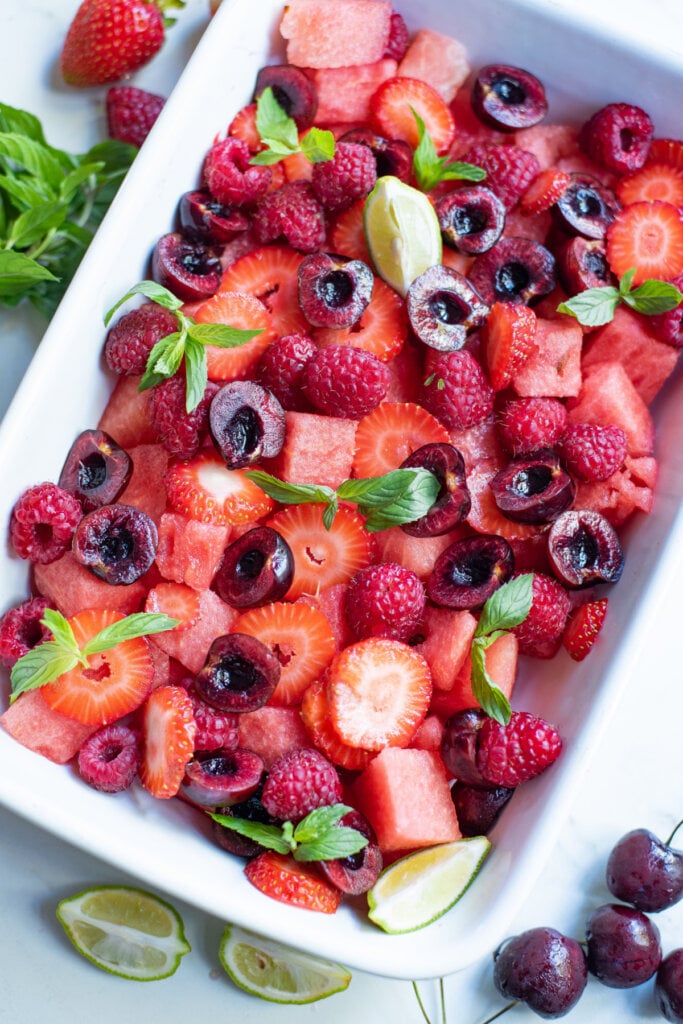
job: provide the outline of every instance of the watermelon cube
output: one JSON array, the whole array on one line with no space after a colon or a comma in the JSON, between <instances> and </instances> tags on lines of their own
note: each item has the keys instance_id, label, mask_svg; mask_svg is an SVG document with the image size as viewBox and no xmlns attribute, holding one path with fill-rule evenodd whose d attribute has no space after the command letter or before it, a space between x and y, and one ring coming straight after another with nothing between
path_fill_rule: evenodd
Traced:
<instances>
[{"instance_id":1,"label":"watermelon cube","mask_svg":"<svg viewBox=\"0 0 683 1024\"><path fill-rule=\"evenodd\" d=\"M287 44L287 62L305 68L326 68L347 67L372 63L382 59L389 38L392 6L389 0L289 0L280 24L280 31Z\"/></svg>"},{"instance_id":2,"label":"watermelon cube","mask_svg":"<svg viewBox=\"0 0 683 1024\"><path fill-rule=\"evenodd\" d=\"M336 651L340 651L355 639L351 631L346 618L345 607L347 584L341 583L321 590L315 595L304 594L296 600L317 608L325 615L334 635Z\"/></svg>"},{"instance_id":3,"label":"watermelon cube","mask_svg":"<svg viewBox=\"0 0 683 1024\"><path fill-rule=\"evenodd\" d=\"M315 120L317 124L327 125L337 123L366 122L370 116L370 100L373 94L382 83L396 74L397 62L389 57L376 62L352 67L308 69L308 73L317 90L318 104Z\"/></svg>"},{"instance_id":4,"label":"watermelon cube","mask_svg":"<svg viewBox=\"0 0 683 1024\"><path fill-rule=\"evenodd\" d=\"M127 486L119 498L120 503L131 505L143 511L158 524L162 514L166 507L166 492L164 484L164 477L168 467L169 455L161 444L142 444L128 449L133 465L132 475Z\"/></svg>"},{"instance_id":5,"label":"watermelon cube","mask_svg":"<svg viewBox=\"0 0 683 1024\"><path fill-rule=\"evenodd\" d=\"M358 810L365 815L376 833L378 844L384 852L404 851L459 839L461 835L444 766L438 753L424 749L387 747L377 754L351 787Z\"/></svg>"},{"instance_id":6,"label":"watermelon cube","mask_svg":"<svg viewBox=\"0 0 683 1024\"><path fill-rule=\"evenodd\" d=\"M539 162L541 170L555 166L559 160L574 156L578 151L578 129L574 126L559 124L540 124L529 128L519 130L514 133L512 142L519 147L535 155Z\"/></svg>"},{"instance_id":7,"label":"watermelon cube","mask_svg":"<svg viewBox=\"0 0 683 1024\"><path fill-rule=\"evenodd\" d=\"M161 514L159 525L159 540L156 557L158 569L165 579L185 584L197 590L205 590L210 586L231 534L231 526L219 525L197 521L177 513L166 513Z\"/></svg>"},{"instance_id":8,"label":"watermelon cube","mask_svg":"<svg viewBox=\"0 0 683 1024\"><path fill-rule=\"evenodd\" d=\"M435 714L428 714L416 732L410 745L415 748L419 749L435 751L440 751L443 737L444 727L442 720Z\"/></svg>"},{"instance_id":9,"label":"watermelon cube","mask_svg":"<svg viewBox=\"0 0 683 1024\"><path fill-rule=\"evenodd\" d=\"M151 390L141 392L137 389L141 378L134 376L122 376L118 379L98 424L99 429L106 431L120 446L127 450L134 445L153 443L158 440L150 421L149 406Z\"/></svg>"},{"instance_id":10,"label":"watermelon cube","mask_svg":"<svg viewBox=\"0 0 683 1024\"><path fill-rule=\"evenodd\" d=\"M656 482L658 465L656 458L647 456L635 457L627 455L622 466L604 482L578 484L575 506L602 513L614 526L620 526L634 511L651 512L654 501L654 487Z\"/></svg>"},{"instance_id":11,"label":"watermelon cube","mask_svg":"<svg viewBox=\"0 0 683 1024\"><path fill-rule=\"evenodd\" d=\"M0 723L15 740L25 747L59 764L65 764L73 758L87 738L97 730L97 726L85 725L67 717L49 707L39 689L24 692L0 717Z\"/></svg>"},{"instance_id":12,"label":"watermelon cube","mask_svg":"<svg viewBox=\"0 0 683 1024\"><path fill-rule=\"evenodd\" d=\"M518 654L518 641L514 634L506 633L495 641L485 652L486 669L490 677L509 700L516 682ZM432 697L431 711L445 718L459 711L480 706L473 694L471 679L471 660L468 654L463 664L453 687L448 691L434 689Z\"/></svg>"},{"instance_id":13,"label":"watermelon cube","mask_svg":"<svg viewBox=\"0 0 683 1024\"><path fill-rule=\"evenodd\" d=\"M425 612L422 629L426 639L415 648L420 652L429 664L433 685L440 690L450 690L454 686L461 668L468 656L472 640L478 620L469 612L428 606Z\"/></svg>"},{"instance_id":14,"label":"watermelon cube","mask_svg":"<svg viewBox=\"0 0 683 1024\"><path fill-rule=\"evenodd\" d=\"M679 354L678 350L658 339L651 330L646 317L624 306L618 306L612 321L592 332L582 359L584 369L599 363L615 360L621 363L638 393L647 406L651 403L676 366Z\"/></svg>"},{"instance_id":15,"label":"watermelon cube","mask_svg":"<svg viewBox=\"0 0 683 1024\"><path fill-rule=\"evenodd\" d=\"M416 31L398 68L398 76L420 79L430 85L440 94L446 103L450 104L465 81L470 71L466 50L462 43L451 37L425 28Z\"/></svg>"},{"instance_id":16,"label":"watermelon cube","mask_svg":"<svg viewBox=\"0 0 683 1024\"><path fill-rule=\"evenodd\" d=\"M85 609L94 608L107 609L127 615L140 610L151 582L158 578L155 568L136 581L127 586L114 586L97 577L89 570L76 561L68 550L61 558L47 565L35 565L34 570L34 584L37 592L48 599L68 618Z\"/></svg>"},{"instance_id":17,"label":"watermelon cube","mask_svg":"<svg viewBox=\"0 0 683 1024\"><path fill-rule=\"evenodd\" d=\"M258 754L264 762L265 769L269 770L275 759L290 750L312 746L310 738L300 716L298 708L286 707L264 706L256 710L239 715L239 745Z\"/></svg>"},{"instance_id":18,"label":"watermelon cube","mask_svg":"<svg viewBox=\"0 0 683 1024\"><path fill-rule=\"evenodd\" d=\"M357 421L349 419L310 413L286 411L286 434L284 446L277 458L263 461L264 468L283 479L295 483L323 484L336 489L345 480L351 477Z\"/></svg>"},{"instance_id":19,"label":"watermelon cube","mask_svg":"<svg viewBox=\"0 0 683 1024\"><path fill-rule=\"evenodd\" d=\"M578 395L581 387L581 352L583 340L583 333L579 324L566 318L559 320L548 320L538 317L535 339L536 348L513 378L512 385L519 397L540 396L564 398Z\"/></svg>"},{"instance_id":20,"label":"watermelon cube","mask_svg":"<svg viewBox=\"0 0 683 1024\"><path fill-rule=\"evenodd\" d=\"M464 459L466 468L468 472L485 460L493 460L500 461L502 466L504 460L494 416L492 415L471 427L461 430L450 432L450 443L460 451Z\"/></svg>"},{"instance_id":21,"label":"watermelon cube","mask_svg":"<svg viewBox=\"0 0 683 1024\"><path fill-rule=\"evenodd\" d=\"M596 363L586 368L580 393L575 400L567 402L569 423L596 423L604 425L615 424L625 430L631 456L651 455L654 445L654 424L647 406L639 394L621 362L614 359L608 362Z\"/></svg>"},{"instance_id":22,"label":"watermelon cube","mask_svg":"<svg viewBox=\"0 0 683 1024\"><path fill-rule=\"evenodd\" d=\"M151 636L149 642L155 644L164 652L181 663L191 673L196 675L204 665L210 647L215 639L230 632L232 624L238 616L238 612L223 601L211 590L199 591L199 613L195 623Z\"/></svg>"}]
</instances>

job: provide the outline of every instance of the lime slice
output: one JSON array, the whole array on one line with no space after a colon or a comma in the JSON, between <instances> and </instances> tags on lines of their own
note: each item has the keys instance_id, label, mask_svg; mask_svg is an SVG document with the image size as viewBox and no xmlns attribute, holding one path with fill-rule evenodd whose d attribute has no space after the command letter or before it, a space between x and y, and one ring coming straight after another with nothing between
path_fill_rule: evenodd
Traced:
<instances>
[{"instance_id":1,"label":"lime slice","mask_svg":"<svg viewBox=\"0 0 683 1024\"><path fill-rule=\"evenodd\" d=\"M224 968L234 982L249 993L271 1002L291 1004L302 1004L314 1002L346 989L351 981L351 973L340 965L311 956L271 940L262 937L228 923L223 934L219 950L219 957Z\"/></svg>"},{"instance_id":2,"label":"lime slice","mask_svg":"<svg viewBox=\"0 0 683 1024\"><path fill-rule=\"evenodd\" d=\"M184 936L183 922L174 908L154 895L137 888L111 885L87 889L59 903L56 912L59 920L73 944L81 954L106 971L132 980L149 981L167 977L175 972L183 955L191 950Z\"/></svg>"},{"instance_id":3,"label":"lime slice","mask_svg":"<svg viewBox=\"0 0 683 1024\"><path fill-rule=\"evenodd\" d=\"M425 926L444 914L464 893L478 872L491 847L489 840L483 835L431 847L399 859L383 871L368 894L369 916L372 921L388 933L410 932Z\"/></svg>"},{"instance_id":4,"label":"lime slice","mask_svg":"<svg viewBox=\"0 0 683 1024\"><path fill-rule=\"evenodd\" d=\"M442 263L442 237L436 213L427 195L406 184L396 177L388 175L380 177L365 201L363 215L364 229L368 248L377 272L387 283L404 297L411 283L429 267Z\"/></svg>"}]
</instances>

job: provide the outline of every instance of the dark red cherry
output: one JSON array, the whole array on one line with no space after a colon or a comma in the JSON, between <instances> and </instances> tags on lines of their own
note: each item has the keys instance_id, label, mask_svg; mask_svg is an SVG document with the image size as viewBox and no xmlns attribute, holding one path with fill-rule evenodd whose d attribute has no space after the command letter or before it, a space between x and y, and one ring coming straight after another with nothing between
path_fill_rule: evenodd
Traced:
<instances>
[{"instance_id":1,"label":"dark red cherry","mask_svg":"<svg viewBox=\"0 0 683 1024\"><path fill-rule=\"evenodd\" d=\"M329 881L347 895L357 895L367 892L375 883L383 867L383 857L370 823L357 811L352 809L339 820L338 825L354 828L368 839L368 844L357 853L344 858L319 861L318 866Z\"/></svg>"},{"instance_id":2,"label":"dark red cherry","mask_svg":"<svg viewBox=\"0 0 683 1024\"><path fill-rule=\"evenodd\" d=\"M318 105L318 98L315 85L302 69L293 65L269 65L260 69L257 75L253 97L255 101L267 87L271 88L275 98L286 114L294 120L300 131L309 128L314 120Z\"/></svg>"},{"instance_id":3,"label":"dark red cherry","mask_svg":"<svg viewBox=\"0 0 683 1024\"><path fill-rule=\"evenodd\" d=\"M555 1019L568 1013L583 994L587 981L586 958L580 943L551 928L537 926L506 941L494 955L494 982L498 990L504 997L522 1002L544 1019Z\"/></svg>"},{"instance_id":4,"label":"dark red cherry","mask_svg":"<svg viewBox=\"0 0 683 1024\"><path fill-rule=\"evenodd\" d=\"M438 556L426 585L428 598L439 606L457 609L479 609L497 589L511 577L514 570L514 555L508 542L502 536L482 534L454 541Z\"/></svg>"},{"instance_id":5,"label":"dark red cherry","mask_svg":"<svg viewBox=\"0 0 683 1024\"><path fill-rule=\"evenodd\" d=\"M657 972L655 983L655 999L659 1010L665 1019L673 1024L681 1024L683 1020L683 949L679 948L669 953L663 960Z\"/></svg>"},{"instance_id":6,"label":"dark red cherry","mask_svg":"<svg viewBox=\"0 0 683 1024\"><path fill-rule=\"evenodd\" d=\"M505 226L506 207L500 198L490 189L484 186L474 185L456 189L439 198L436 204L436 211L444 241L457 250L467 255L478 255L489 250L499 239Z\"/></svg>"},{"instance_id":7,"label":"dark red cherry","mask_svg":"<svg viewBox=\"0 0 683 1024\"><path fill-rule=\"evenodd\" d=\"M249 798L259 788L264 770L264 764L262 758L254 752L240 747L233 749L218 749L214 751L197 751L187 765L178 795L189 802L201 807L217 809L239 803Z\"/></svg>"},{"instance_id":8,"label":"dark red cherry","mask_svg":"<svg viewBox=\"0 0 683 1024\"><path fill-rule=\"evenodd\" d=\"M157 243L152 254L152 278L186 303L210 298L217 290L221 281L222 267L219 259L212 249L201 243L185 238L181 233L171 233L164 235Z\"/></svg>"},{"instance_id":9,"label":"dark red cherry","mask_svg":"<svg viewBox=\"0 0 683 1024\"><path fill-rule=\"evenodd\" d=\"M277 398L269 390L251 381L231 381L220 388L213 397L209 409L209 429L214 442L229 469L238 469L252 464L263 458L272 458L279 454L285 440L285 413Z\"/></svg>"},{"instance_id":10,"label":"dark red cherry","mask_svg":"<svg viewBox=\"0 0 683 1024\"><path fill-rule=\"evenodd\" d=\"M116 502L129 481L132 471L132 459L106 432L91 428L79 434L68 453L58 481L59 486L75 495L86 513L102 506Z\"/></svg>"},{"instance_id":11,"label":"dark red cherry","mask_svg":"<svg viewBox=\"0 0 683 1024\"><path fill-rule=\"evenodd\" d=\"M469 334L484 324L489 311L488 307L466 277L449 267L440 264L428 268L411 283L406 296L406 304L411 327L415 334L423 344L440 351L452 351L462 348Z\"/></svg>"},{"instance_id":12,"label":"dark red cherry","mask_svg":"<svg viewBox=\"0 0 683 1024\"><path fill-rule=\"evenodd\" d=\"M580 588L602 583L616 583L621 576L624 564L624 555L620 540L614 528L604 516L597 512L586 510L568 510L556 518L550 529L547 539L548 556L554 573L562 583L571 588Z\"/></svg>"},{"instance_id":13,"label":"dark red cherry","mask_svg":"<svg viewBox=\"0 0 683 1024\"><path fill-rule=\"evenodd\" d=\"M504 237L485 253L477 256L469 272L469 279L488 306L497 301L531 304L553 290L556 283L555 257L541 244L531 239L519 237Z\"/></svg>"},{"instance_id":14,"label":"dark red cherry","mask_svg":"<svg viewBox=\"0 0 683 1024\"><path fill-rule=\"evenodd\" d=\"M294 571L294 559L291 549L282 535L270 527L262 526L249 530L227 547L213 582L214 589L225 602L235 607L255 607L282 599L290 587Z\"/></svg>"},{"instance_id":15,"label":"dark red cherry","mask_svg":"<svg viewBox=\"0 0 683 1024\"><path fill-rule=\"evenodd\" d=\"M562 229L571 233L594 239L604 238L608 228L621 206L613 191L590 175L572 174L571 182L553 208L553 217Z\"/></svg>"},{"instance_id":16,"label":"dark red cherry","mask_svg":"<svg viewBox=\"0 0 683 1024\"><path fill-rule=\"evenodd\" d=\"M672 848L669 842L663 842L647 829L641 828L628 833L619 840L610 853L606 870L606 882L611 893L618 899L646 913L662 911L674 905L683 898L683 851Z\"/></svg>"},{"instance_id":17,"label":"dark red cherry","mask_svg":"<svg viewBox=\"0 0 683 1024\"><path fill-rule=\"evenodd\" d=\"M194 687L201 699L220 710L240 713L255 710L266 703L274 691L280 678L280 662L271 649L255 637L239 633L231 633L217 638L211 645L205 664L195 679Z\"/></svg>"},{"instance_id":18,"label":"dark red cherry","mask_svg":"<svg viewBox=\"0 0 683 1024\"><path fill-rule=\"evenodd\" d=\"M501 63L484 66L478 73L473 84L471 101L474 112L483 122L500 131L514 131L532 126L541 121L547 112L548 106L544 87L538 78L526 70Z\"/></svg>"},{"instance_id":19,"label":"dark red cherry","mask_svg":"<svg viewBox=\"0 0 683 1024\"><path fill-rule=\"evenodd\" d=\"M249 227L250 221L246 214L241 210L228 207L215 200L207 191L197 190L183 194L179 203L178 216L181 232L187 238L212 244L226 244Z\"/></svg>"},{"instance_id":20,"label":"dark red cherry","mask_svg":"<svg viewBox=\"0 0 683 1024\"><path fill-rule=\"evenodd\" d=\"M155 558L158 542L158 531L155 523L144 511L124 504L115 503L89 512L80 520L73 537L72 547L74 558L98 577L113 585L128 585L138 579L151 568Z\"/></svg>"},{"instance_id":21,"label":"dark red cherry","mask_svg":"<svg viewBox=\"0 0 683 1024\"><path fill-rule=\"evenodd\" d=\"M604 904L595 909L587 921L586 938L588 970L604 984L614 988L630 988L646 982L658 971L662 958L662 953L659 931L646 915L634 908L616 904Z\"/></svg>"},{"instance_id":22,"label":"dark red cherry","mask_svg":"<svg viewBox=\"0 0 683 1024\"><path fill-rule=\"evenodd\" d=\"M551 521L571 506L577 490L572 479L560 463L559 457L553 450L545 449L528 455L522 455L512 460L491 479L490 486L496 505L504 516L514 521L529 524L543 524Z\"/></svg>"},{"instance_id":23,"label":"dark red cherry","mask_svg":"<svg viewBox=\"0 0 683 1024\"><path fill-rule=\"evenodd\" d=\"M462 454L452 445L445 443L432 443L421 446L402 462L400 468L423 468L435 475L440 485L440 489L435 502L426 514L416 521L402 524L402 530L412 536L419 537L437 536L448 532L465 519L469 513L471 506L471 500L466 479L466 468Z\"/></svg>"},{"instance_id":24,"label":"dark red cherry","mask_svg":"<svg viewBox=\"0 0 683 1024\"><path fill-rule=\"evenodd\" d=\"M325 328L347 328L357 322L369 303L373 291L374 277L367 263L336 254L320 252L305 257L299 266L298 275L298 294L301 311L312 326Z\"/></svg>"}]
</instances>

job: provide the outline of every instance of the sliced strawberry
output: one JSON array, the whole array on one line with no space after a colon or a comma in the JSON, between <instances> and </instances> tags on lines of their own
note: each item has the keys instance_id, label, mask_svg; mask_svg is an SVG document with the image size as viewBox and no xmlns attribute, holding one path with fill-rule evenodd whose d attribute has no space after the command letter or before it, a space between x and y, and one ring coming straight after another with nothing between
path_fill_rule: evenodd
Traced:
<instances>
[{"instance_id":1,"label":"sliced strawberry","mask_svg":"<svg viewBox=\"0 0 683 1024\"><path fill-rule=\"evenodd\" d=\"M426 716L432 693L431 674L426 660L413 648L401 642L382 637L372 637L345 648L332 662L326 686L331 725L345 743L365 750L378 751L387 746L407 747Z\"/></svg>"},{"instance_id":2,"label":"sliced strawberry","mask_svg":"<svg viewBox=\"0 0 683 1024\"><path fill-rule=\"evenodd\" d=\"M541 171L534 180L520 199L520 206L525 214L531 215L540 213L551 208L561 197L571 181L570 175L565 171L550 167Z\"/></svg>"},{"instance_id":3,"label":"sliced strawberry","mask_svg":"<svg viewBox=\"0 0 683 1024\"><path fill-rule=\"evenodd\" d=\"M658 164L648 163L645 167L621 179L616 186L617 197L623 206L629 205L637 202L659 200L670 203L679 208L683 207L683 167L673 167L665 163Z\"/></svg>"},{"instance_id":4,"label":"sliced strawberry","mask_svg":"<svg viewBox=\"0 0 683 1024\"><path fill-rule=\"evenodd\" d=\"M265 148L256 125L256 114L257 108L256 103L251 103L240 109L229 124L228 135L238 138L247 145L251 153L256 153Z\"/></svg>"},{"instance_id":5,"label":"sliced strawberry","mask_svg":"<svg viewBox=\"0 0 683 1024\"><path fill-rule=\"evenodd\" d=\"M324 880L314 868L298 862L291 857L271 851L266 851L249 862L245 867L245 875L251 883L265 895L280 902L300 908L330 914L336 912L342 898L341 891Z\"/></svg>"},{"instance_id":6,"label":"sliced strawberry","mask_svg":"<svg viewBox=\"0 0 683 1024\"><path fill-rule=\"evenodd\" d=\"M259 247L232 263L224 273L219 291L248 292L260 300L271 314L271 325L276 334L282 336L295 333L307 333L308 325L298 305L298 268L303 258L302 254L285 246L272 246Z\"/></svg>"},{"instance_id":7,"label":"sliced strawberry","mask_svg":"<svg viewBox=\"0 0 683 1024\"><path fill-rule=\"evenodd\" d=\"M157 688L147 699L142 716L142 760L139 774L143 786L154 796L161 799L169 799L177 794L188 762L193 756L196 730L192 701L184 687L168 685Z\"/></svg>"},{"instance_id":8,"label":"sliced strawberry","mask_svg":"<svg viewBox=\"0 0 683 1024\"><path fill-rule=\"evenodd\" d=\"M40 689L45 701L54 710L84 724L99 726L113 722L138 708L149 694L153 683L154 666L145 637L121 642L111 649L91 656L87 669L80 665ZM124 618L119 612L97 609L87 609L68 619L80 648L104 628Z\"/></svg>"},{"instance_id":9,"label":"sliced strawberry","mask_svg":"<svg viewBox=\"0 0 683 1024\"><path fill-rule=\"evenodd\" d=\"M360 420L356 431L353 473L355 477L378 476L395 469L418 448L427 443L448 443L450 439L447 431L434 416L415 403L392 403L384 402Z\"/></svg>"},{"instance_id":10,"label":"sliced strawberry","mask_svg":"<svg viewBox=\"0 0 683 1024\"><path fill-rule=\"evenodd\" d=\"M299 703L305 690L320 674L329 663L334 655L336 647L333 631L323 612L309 605L285 602L275 602L246 611L233 624L232 631L254 636L271 649L281 664L280 680L270 700L271 705L293 705Z\"/></svg>"},{"instance_id":11,"label":"sliced strawberry","mask_svg":"<svg viewBox=\"0 0 683 1024\"><path fill-rule=\"evenodd\" d=\"M160 613L179 620L179 625L175 626L175 631L191 628L198 620L200 613L200 597L198 592L192 588L181 583L169 582L160 582L149 590L145 603L145 611L149 613Z\"/></svg>"},{"instance_id":12,"label":"sliced strawberry","mask_svg":"<svg viewBox=\"0 0 683 1024\"><path fill-rule=\"evenodd\" d=\"M218 525L250 523L271 511L275 505L268 496L245 476L246 470L229 470L217 452L211 449L203 449L194 459L172 463L164 479L169 503L174 511L200 521Z\"/></svg>"},{"instance_id":13,"label":"sliced strawberry","mask_svg":"<svg viewBox=\"0 0 683 1024\"><path fill-rule=\"evenodd\" d=\"M332 251L347 256L353 259L359 259L372 266L366 242L363 221L364 200L360 199L337 215L330 237Z\"/></svg>"},{"instance_id":14,"label":"sliced strawberry","mask_svg":"<svg viewBox=\"0 0 683 1024\"><path fill-rule=\"evenodd\" d=\"M438 153L443 154L448 150L455 136L455 123L449 107L435 89L420 79L398 76L384 80L370 100L372 125L381 137L400 139L408 143L415 149L419 141L417 125L413 111L419 115Z\"/></svg>"},{"instance_id":15,"label":"sliced strawberry","mask_svg":"<svg viewBox=\"0 0 683 1024\"><path fill-rule=\"evenodd\" d=\"M683 169L683 141L675 139L661 138L652 140L645 163L646 166L650 164L665 164L669 166Z\"/></svg>"},{"instance_id":16,"label":"sliced strawberry","mask_svg":"<svg viewBox=\"0 0 683 1024\"><path fill-rule=\"evenodd\" d=\"M331 724L325 687L326 679L322 677L309 686L304 693L300 709L301 718L309 733L314 744L333 764L351 771L364 770L372 756L371 752L344 743Z\"/></svg>"},{"instance_id":17,"label":"sliced strawberry","mask_svg":"<svg viewBox=\"0 0 683 1024\"><path fill-rule=\"evenodd\" d=\"M408 336L408 322L405 305L399 295L382 280L375 278L372 296L369 303L359 318L352 327L339 329L326 329L322 328L312 331L315 342L321 348L330 345L348 345L368 351L384 362L390 362L401 350Z\"/></svg>"},{"instance_id":18,"label":"sliced strawberry","mask_svg":"<svg viewBox=\"0 0 683 1024\"><path fill-rule=\"evenodd\" d=\"M496 302L491 307L484 331L484 348L489 379L494 390L499 391L509 386L514 376L533 352L535 348L534 339L536 332L536 315L530 307L518 303Z\"/></svg>"},{"instance_id":19,"label":"sliced strawberry","mask_svg":"<svg viewBox=\"0 0 683 1024\"><path fill-rule=\"evenodd\" d=\"M241 330L258 330L262 332L243 345L233 348L226 348L210 345L206 346L208 376L211 381L227 381L248 377L254 370L260 356L275 337L270 315L264 304L254 296L246 292L235 292L222 290L195 308L194 317L198 323L225 324Z\"/></svg>"},{"instance_id":20,"label":"sliced strawberry","mask_svg":"<svg viewBox=\"0 0 683 1024\"><path fill-rule=\"evenodd\" d=\"M606 241L607 258L612 271L620 278L629 268L635 268L634 286L650 278L670 281L678 275L683 265L683 217L678 209L669 203L656 200L652 202L637 202L621 209L607 230Z\"/></svg>"},{"instance_id":21,"label":"sliced strawberry","mask_svg":"<svg viewBox=\"0 0 683 1024\"><path fill-rule=\"evenodd\" d=\"M315 594L320 590L348 581L357 570L369 564L372 559L374 545L370 534L365 530L364 521L358 513L346 508L339 509L330 530L323 524L323 508L319 505L306 505L290 506L272 516L268 523L284 537L293 552L295 567L293 580L286 597L293 600L305 593Z\"/></svg>"},{"instance_id":22,"label":"sliced strawberry","mask_svg":"<svg viewBox=\"0 0 683 1024\"><path fill-rule=\"evenodd\" d=\"M573 659L577 661L583 660L589 652L602 628L607 613L608 599L603 598L580 606L571 614L562 639L563 645Z\"/></svg>"}]
</instances>

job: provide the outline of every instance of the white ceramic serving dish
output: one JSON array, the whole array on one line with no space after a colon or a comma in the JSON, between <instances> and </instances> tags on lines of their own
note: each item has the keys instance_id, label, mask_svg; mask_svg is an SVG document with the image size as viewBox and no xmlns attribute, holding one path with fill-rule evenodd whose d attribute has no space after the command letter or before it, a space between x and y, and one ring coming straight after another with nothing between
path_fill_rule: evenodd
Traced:
<instances>
[{"instance_id":1,"label":"white ceramic serving dish","mask_svg":"<svg viewBox=\"0 0 683 1024\"><path fill-rule=\"evenodd\" d=\"M0 728L0 802L67 841L127 870L151 886L195 904L212 914L353 967L396 978L426 978L451 973L479 959L499 942L535 880L558 835L581 777L622 688L639 682L631 677L636 654L666 616L669 579L680 579L683 535L679 506L683 490L683 380L672 382L658 404L658 450L665 454L654 513L628 530L626 568L620 584L610 592L611 612L603 639L588 661L577 666L566 657L523 665L515 702L557 723L565 740L565 753L552 770L520 790L493 834L494 849L479 878L453 910L428 928L405 936L387 936L366 921L361 909L345 906L332 917L287 908L261 895L244 880L241 862L222 853L196 825L196 815L179 801L157 802L139 789L108 798L83 785L70 769L54 765L13 742ZM156 238L170 228L179 195L196 184L203 153L239 107L249 100L257 68L282 57L276 27L283 0L225 0L121 190L60 307L0 429L0 523L7 523L13 501L24 488L43 479L55 479L74 435L96 423L111 386L101 364L104 312L133 284L145 276L149 254ZM496 61L526 66L545 80L550 98L550 120L581 119L607 101L639 102L653 114L659 136L681 134L671 99L683 89L683 71L659 57L599 35L532 0L423 0L419 5L399 4L412 29L424 24L464 41L474 67ZM26 597L27 568L5 548L1 556L0 610ZM7 704L8 683L3 679L1 704Z\"/></svg>"}]
</instances>

